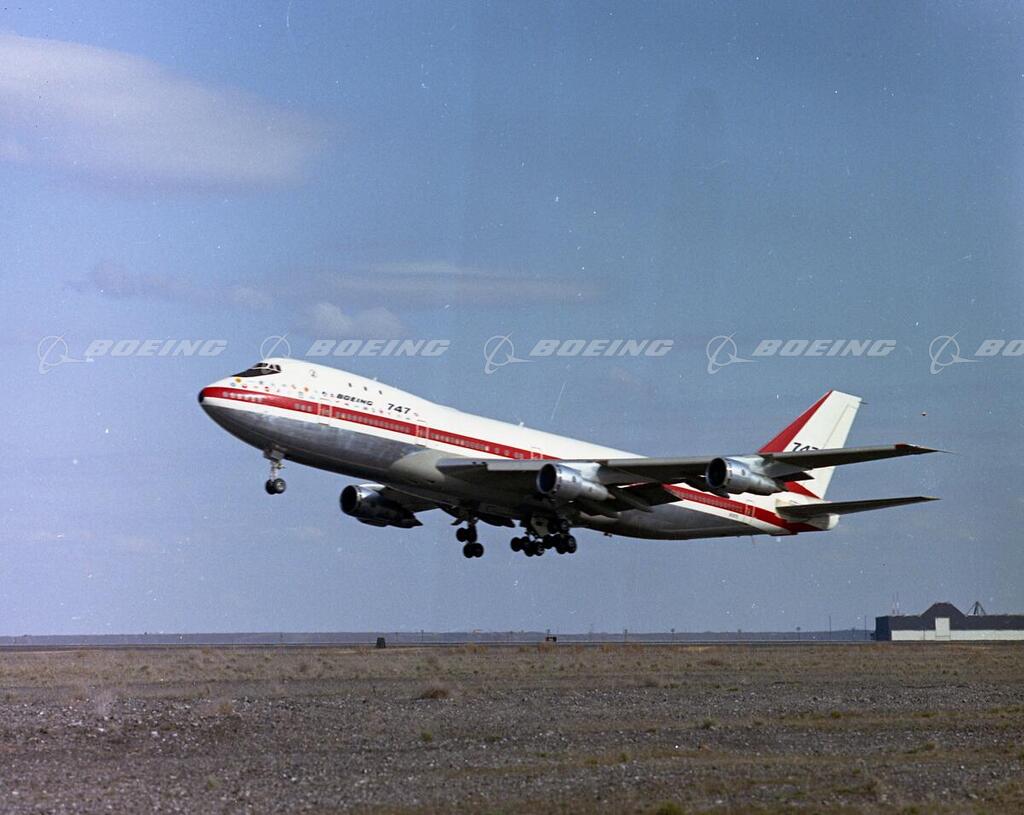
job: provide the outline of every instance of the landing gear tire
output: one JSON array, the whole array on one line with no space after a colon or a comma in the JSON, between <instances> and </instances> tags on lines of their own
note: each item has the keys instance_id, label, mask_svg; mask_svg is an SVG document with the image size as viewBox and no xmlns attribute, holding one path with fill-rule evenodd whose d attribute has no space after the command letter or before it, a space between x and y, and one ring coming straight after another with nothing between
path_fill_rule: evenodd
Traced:
<instances>
[{"instance_id":1,"label":"landing gear tire","mask_svg":"<svg viewBox=\"0 0 1024 815\"><path fill-rule=\"evenodd\" d=\"M472 558L478 558L483 556L484 550L483 545L477 542L467 542L463 548L463 554L467 559Z\"/></svg>"},{"instance_id":2,"label":"landing gear tire","mask_svg":"<svg viewBox=\"0 0 1024 815\"><path fill-rule=\"evenodd\" d=\"M524 540L518 537L513 537L510 542L510 547L513 552L518 552L523 551L523 546Z\"/></svg>"},{"instance_id":3,"label":"landing gear tire","mask_svg":"<svg viewBox=\"0 0 1024 815\"><path fill-rule=\"evenodd\" d=\"M270 471L268 479L265 483L265 490L268 495L275 495L284 493L286 488L286 482L278 475L284 466L283 459L283 453L275 450L268 450L264 452L264 457L268 459L270 463Z\"/></svg>"},{"instance_id":4,"label":"landing gear tire","mask_svg":"<svg viewBox=\"0 0 1024 815\"><path fill-rule=\"evenodd\" d=\"M568 535L566 541L566 550L568 554L575 554L577 550L577 544L576 540L573 535Z\"/></svg>"},{"instance_id":5,"label":"landing gear tire","mask_svg":"<svg viewBox=\"0 0 1024 815\"><path fill-rule=\"evenodd\" d=\"M460 526L456 531L456 539L460 542L464 543L468 542L467 529ZM466 556L469 557L469 555Z\"/></svg>"}]
</instances>

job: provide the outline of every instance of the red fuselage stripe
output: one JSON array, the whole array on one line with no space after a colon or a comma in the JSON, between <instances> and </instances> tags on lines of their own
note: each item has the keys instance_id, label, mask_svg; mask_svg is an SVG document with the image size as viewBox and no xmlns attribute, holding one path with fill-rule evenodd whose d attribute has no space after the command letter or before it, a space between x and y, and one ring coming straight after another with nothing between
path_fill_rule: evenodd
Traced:
<instances>
[{"instance_id":1,"label":"red fuselage stripe","mask_svg":"<svg viewBox=\"0 0 1024 815\"><path fill-rule=\"evenodd\" d=\"M769 511L752 505L689 489L666 483L663 488L682 499L734 512L755 518L760 521L784 528L792 532L811 531L822 531L818 528L805 524L789 522Z\"/></svg>"},{"instance_id":2,"label":"red fuselage stripe","mask_svg":"<svg viewBox=\"0 0 1024 815\"><path fill-rule=\"evenodd\" d=\"M201 392L203 399L215 398L294 411L308 417L331 418L412 436L418 439L435 441L508 458L558 460L558 457L414 423L403 420L325 404L290 396L234 388L208 387ZM734 512L795 532L821 530L808 524L791 523L768 511L748 504L665 483L664 488L682 499Z\"/></svg>"},{"instance_id":3,"label":"red fuselage stripe","mask_svg":"<svg viewBox=\"0 0 1024 815\"><path fill-rule=\"evenodd\" d=\"M513 459L556 459L556 457L516 447L512 445L497 443L392 417L363 412L344 407L339 407L279 394L271 394L234 388L208 387L202 391L203 398L211 397L267 406L298 412L308 417L332 418L412 436Z\"/></svg>"}]
</instances>

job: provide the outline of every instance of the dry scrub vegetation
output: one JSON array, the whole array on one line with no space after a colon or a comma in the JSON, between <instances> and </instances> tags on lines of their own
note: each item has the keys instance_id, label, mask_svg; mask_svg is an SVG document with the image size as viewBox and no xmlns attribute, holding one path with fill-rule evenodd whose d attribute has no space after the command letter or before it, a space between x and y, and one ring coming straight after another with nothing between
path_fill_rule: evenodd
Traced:
<instances>
[{"instance_id":1,"label":"dry scrub vegetation","mask_svg":"<svg viewBox=\"0 0 1024 815\"><path fill-rule=\"evenodd\" d=\"M0 653L0 811L114 810L255 811L303 808L318 812L663 812L995 812L1024 810L1024 648L1010 645L654 646L616 644L603 646L536 646L441 648L196 648Z\"/></svg>"}]
</instances>

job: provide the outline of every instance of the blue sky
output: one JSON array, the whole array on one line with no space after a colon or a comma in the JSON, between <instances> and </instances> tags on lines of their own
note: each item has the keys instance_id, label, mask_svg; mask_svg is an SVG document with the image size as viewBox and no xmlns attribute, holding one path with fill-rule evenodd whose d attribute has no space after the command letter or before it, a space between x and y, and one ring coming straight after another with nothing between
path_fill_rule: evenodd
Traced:
<instances>
[{"instance_id":1,"label":"blue sky","mask_svg":"<svg viewBox=\"0 0 1024 815\"><path fill-rule=\"evenodd\" d=\"M1024 357L994 357L929 373L931 340L955 333L966 358L986 339L1022 339L1023 15L1016 4L371 4L57 5L0 10L0 267L5 291L0 350L12 389L0 410L8 435L0 565L0 632L7 634L127 631L486 629L782 629L861 625L863 617L948 599L965 608L978 598L992 611L1024 611L1021 472ZM923 442L956 454L857 466L837 474L829 497L840 499L923 493L943 496L939 504L848 517L832 535L669 543L609 541L586 531L574 558L513 556L502 531L487 532L488 557L466 562L442 517L413 532L369 529L340 515L336 498L346 479L290 466L287 495L268 499L261 456L222 433L194 404L199 387L256 360L264 337L285 334L300 357L314 338L445 338L452 346L439 358L347 358L343 366L464 409L656 456L752 451L831 386L865 398L850 443ZM483 343L509 333L520 353L542 338L673 338L672 353L655 359L540 359L484 374ZM707 374L706 343L719 334L733 335L743 357L765 338L888 338L897 345L886 358L766 358ZM59 335L75 358L95 339L224 339L217 357L100 357L39 372L39 342Z\"/></svg>"}]
</instances>

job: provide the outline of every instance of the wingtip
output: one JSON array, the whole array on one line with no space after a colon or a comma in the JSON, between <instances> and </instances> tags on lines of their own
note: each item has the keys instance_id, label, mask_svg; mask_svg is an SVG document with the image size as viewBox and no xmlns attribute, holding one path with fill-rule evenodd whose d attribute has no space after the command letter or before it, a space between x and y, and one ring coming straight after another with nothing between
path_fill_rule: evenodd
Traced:
<instances>
[{"instance_id":1,"label":"wingtip","mask_svg":"<svg viewBox=\"0 0 1024 815\"><path fill-rule=\"evenodd\" d=\"M919 454L938 453L955 454L954 452L938 448L933 448L925 446L908 443L899 443L895 446L904 450L909 454Z\"/></svg>"}]
</instances>

